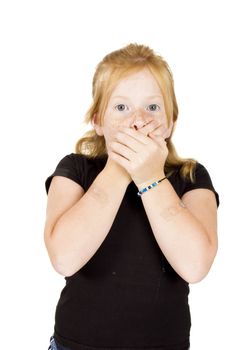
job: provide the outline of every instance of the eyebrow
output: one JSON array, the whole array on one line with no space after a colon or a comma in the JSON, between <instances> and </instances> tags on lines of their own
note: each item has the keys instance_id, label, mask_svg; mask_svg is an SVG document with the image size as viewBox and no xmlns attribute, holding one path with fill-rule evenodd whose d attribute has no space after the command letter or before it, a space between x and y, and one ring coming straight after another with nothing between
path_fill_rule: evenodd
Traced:
<instances>
[{"instance_id":1,"label":"eyebrow","mask_svg":"<svg viewBox=\"0 0 233 350\"><path fill-rule=\"evenodd\" d=\"M116 95L118 96L115 96L111 99L117 99L115 98L124 99L130 100L131 99L126 96ZM148 96L144 99L148 100L146 99L150 99L158 97L162 98L162 95L158 94L154 95Z\"/></svg>"}]
</instances>

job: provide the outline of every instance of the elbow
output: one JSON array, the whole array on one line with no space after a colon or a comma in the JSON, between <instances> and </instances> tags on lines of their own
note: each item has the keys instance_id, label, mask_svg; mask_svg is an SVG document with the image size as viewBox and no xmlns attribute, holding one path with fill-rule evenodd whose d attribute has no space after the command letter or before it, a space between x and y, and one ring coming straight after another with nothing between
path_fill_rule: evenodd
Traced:
<instances>
[{"instance_id":1,"label":"elbow","mask_svg":"<svg viewBox=\"0 0 233 350\"><path fill-rule=\"evenodd\" d=\"M200 274L193 276L188 277L190 278L186 278L186 282L188 282L190 284L194 284L199 282L203 280L207 274L207 273L205 274Z\"/></svg>"},{"instance_id":2,"label":"elbow","mask_svg":"<svg viewBox=\"0 0 233 350\"><path fill-rule=\"evenodd\" d=\"M186 273L182 275L182 277L186 282L190 284L194 284L199 282L203 280L206 276L208 273L209 272L205 270L200 271L200 270L193 269L192 272Z\"/></svg>"},{"instance_id":3,"label":"elbow","mask_svg":"<svg viewBox=\"0 0 233 350\"><path fill-rule=\"evenodd\" d=\"M69 277L70 271L68 271L68 270L64 265L64 264L59 261L61 260L57 260L53 263L52 264L54 268L57 273L64 277Z\"/></svg>"},{"instance_id":4,"label":"elbow","mask_svg":"<svg viewBox=\"0 0 233 350\"><path fill-rule=\"evenodd\" d=\"M193 284L200 282L207 276L209 272L214 261L215 255L216 257L217 250L213 251L212 252L207 258L205 257L202 262L199 262L195 267L193 266L190 268L188 272L186 271L184 278L188 283Z\"/></svg>"},{"instance_id":5,"label":"elbow","mask_svg":"<svg viewBox=\"0 0 233 350\"><path fill-rule=\"evenodd\" d=\"M77 268L77 265L71 264L70 257L66 257L52 253L51 251L48 251L49 258L52 266L56 272L64 277L69 277L79 270L79 268Z\"/></svg>"},{"instance_id":6,"label":"elbow","mask_svg":"<svg viewBox=\"0 0 233 350\"><path fill-rule=\"evenodd\" d=\"M77 257L73 258L70 252L68 254L64 254L64 251L61 252L61 250L59 246L55 245L55 243L49 238L50 239L45 239L45 243L49 258L52 266L56 272L64 277L70 277L80 269L82 265L78 259L77 261Z\"/></svg>"},{"instance_id":7,"label":"elbow","mask_svg":"<svg viewBox=\"0 0 233 350\"><path fill-rule=\"evenodd\" d=\"M49 255L48 253L50 261L53 268L56 272L64 277L67 276L67 269L64 268L64 264L60 262L60 259L58 259L53 255L50 253Z\"/></svg>"},{"instance_id":8,"label":"elbow","mask_svg":"<svg viewBox=\"0 0 233 350\"><path fill-rule=\"evenodd\" d=\"M54 258L54 263L53 265L55 270L61 275L65 277L70 277L80 270L81 266L81 264L77 264L77 259L76 257L75 261L72 261L70 254L68 257L60 256L55 259Z\"/></svg>"}]
</instances>

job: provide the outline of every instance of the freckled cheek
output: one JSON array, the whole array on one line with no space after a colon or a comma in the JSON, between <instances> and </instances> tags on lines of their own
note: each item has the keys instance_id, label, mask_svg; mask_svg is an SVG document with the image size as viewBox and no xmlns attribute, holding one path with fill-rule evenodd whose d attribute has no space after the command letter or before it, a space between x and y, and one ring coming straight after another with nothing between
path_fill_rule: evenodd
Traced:
<instances>
[{"instance_id":1,"label":"freckled cheek","mask_svg":"<svg viewBox=\"0 0 233 350\"><path fill-rule=\"evenodd\" d=\"M108 122L108 129L107 127L108 138L112 138L111 139L115 138L115 135L116 133L119 129L119 127L124 126L126 126L126 123L121 120L113 119L112 120Z\"/></svg>"},{"instance_id":2,"label":"freckled cheek","mask_svg":"<svg viewBox=\"0 0 233 350\"><path fill-rule=\"evenodd\" d=\"M109 124L109 125L111 129L111 130L115 130L119 128L119 127L122 123L122 121L116 119L112 119Z\"/></svg>"},{"instance_id":3,"label":"freckled cheek","mask_svg":"<svg viewBox=\"0 0 233 350\"><path fill-rule=\"evenodd\" d=\"M162 111L160 111L155 117L158 121L159 119L159 122L164 124L165 123L166 123L167 118L164 112Z\"/></svg>"},{"instance_id":4,"label":"freckled cheek","mask_svg":"<svg viewBox=\"0 0 233 350\"><path fill-rule=\"evenodd\" d=\"M104 129L104 133L105 141L108 149L108 144L114 140L116 140L115 136L119 128L119 126L123 123L119 123L119 121L113 120L108 122Z\"/></svg>"}]
</instances>

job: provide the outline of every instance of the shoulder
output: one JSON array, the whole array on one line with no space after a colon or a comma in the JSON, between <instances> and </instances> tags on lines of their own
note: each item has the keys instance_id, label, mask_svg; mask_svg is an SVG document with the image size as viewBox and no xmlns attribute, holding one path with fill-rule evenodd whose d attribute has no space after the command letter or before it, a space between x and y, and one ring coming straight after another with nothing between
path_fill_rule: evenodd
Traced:
<instances>
[{"instance_id":1,"label":"shoulder","mask_svg":"<svg viewBox=\"0 0 233 350\"><path fill-rule=\"evenodd\" d=\"M184 176L184 164L178 165L172 169L172 174L168 178L171 183L179 196L181 197L187 192L196 189L209 189L213 191L215 195L218 207L220 202L219 199L219 195L214 187L212 178L213 178L212 170L207 169L207 166L197 160L193 165L193 168L190 175L190 165L188 171L186 168L186 176ZM191 175L192 173L192 179Z\"/></svg>"},{"instance_id":2,"label":"shoulder","mask_svg":"<svg viewBox=\"0 0 233 350\"><path fill-rule=\"evenodd\" d=\"M191 163L190 165L190 162L184 163L180 165L180 164L173 168L173 172L171 176L177 177L180 181L186 183L190 183L188 182L194 183L203 176L209 176L209 173L206 167L201 163L197 161Z\"/></svg>"},{"instance_id":3,"label":"shoulder","mask_svg":"<svg viewBox=\"0 0 233 350\"><path fill-rule=\"evenodd\" d=\"M47 192L47 194L53 177L56 176L63 176L68 178L76 182L82 186L83 188L84 178L83 174L84 174L82 163L82 157L73 153L69 153L62 157L57 163L55 167L55 170L46 178L45 183L45 187Z\"/></svg>"},{"instance_id":4,"label":"shoulder","mask_svg":"<svg viewBox=\"0 0 233 350\"><path fill-rule=\"evenodd\" d=\"M188 179L187 178L186 182L193 182L194 184L199 182L200 181L205 181L212 182L211 179L210 174L206 166L203 164L197 161L193 169L193 181Z\"/></svg>"},{"instance_id":5,"label":"shoulder","mask_svg":"<svg viewBox=\"0 0 233 350\"><path fill-rule=\"evenodd\" d=\"M207 189L211 190L215 194L217 205L218 207L220 202L219 199L219 195L216 190L213 183L213 176L212 169L211 171L208 166L207 170L207 166L199 162L197 162L194 169L193 177L193 181L189 180L191 179L186 179L184 183L183 194L189 191L196 189Z\"/></svg>"}]
</instances>

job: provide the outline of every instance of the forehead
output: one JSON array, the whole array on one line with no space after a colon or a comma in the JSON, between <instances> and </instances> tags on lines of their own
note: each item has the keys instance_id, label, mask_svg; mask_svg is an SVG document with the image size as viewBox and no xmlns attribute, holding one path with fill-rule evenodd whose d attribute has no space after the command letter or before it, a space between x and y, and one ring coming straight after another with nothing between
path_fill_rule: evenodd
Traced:
<instances>
[{"instance_id":1,"label":"forehead","mask_svg":"<svg viewBox=\"0 0 233 350\"><path fill-rule=\"evenodd\" d=\"M133 73L122 79L118 82L113 90L112 96L119 93L120 92L127 92L140 90L141 92L146 90L148 93L148 91L152 93L161 93L158 83L156 79L148 69L144 69L137 72Z\"/></svg>"}]
</instances>

